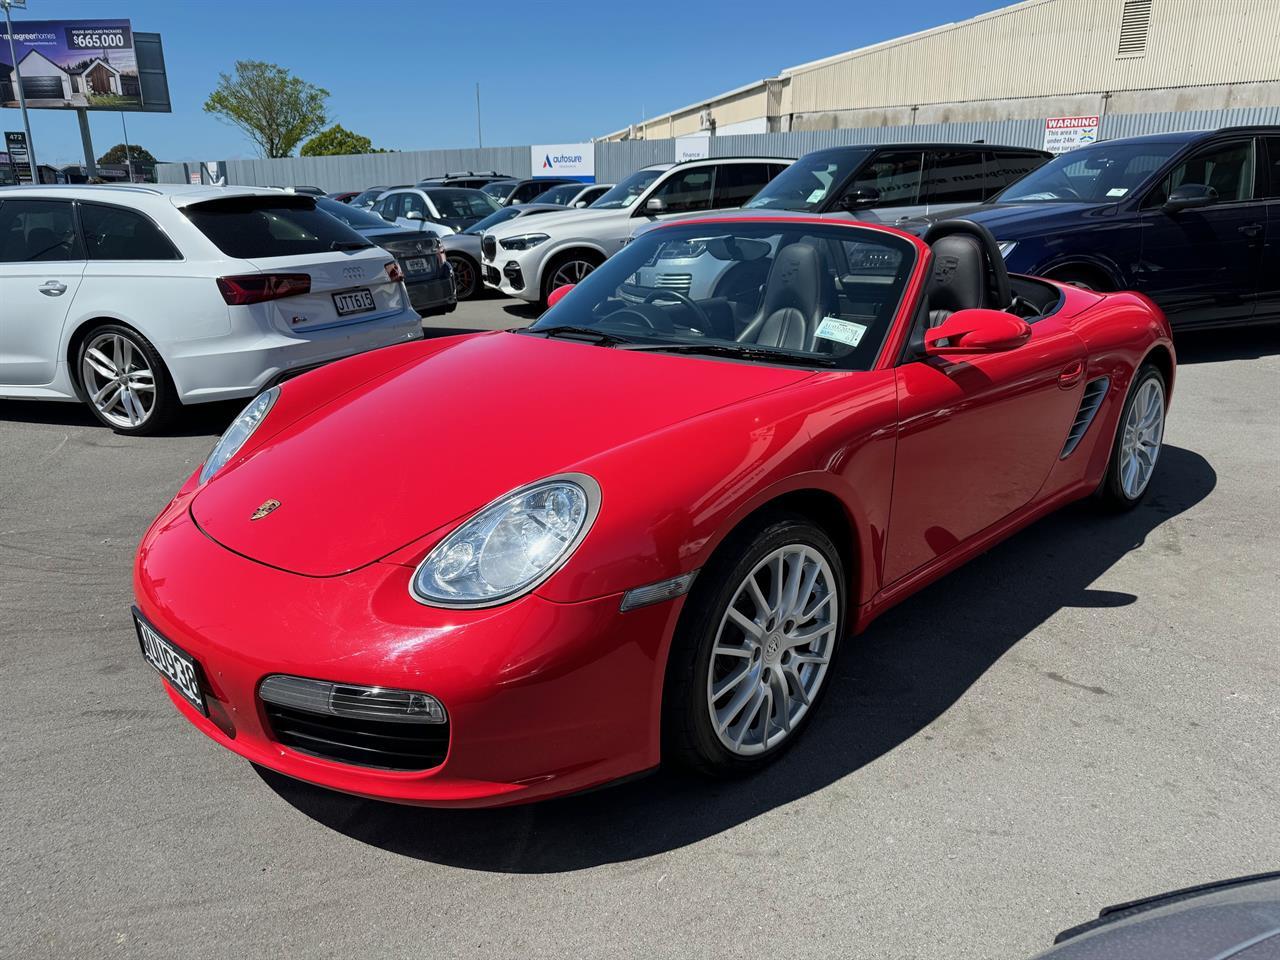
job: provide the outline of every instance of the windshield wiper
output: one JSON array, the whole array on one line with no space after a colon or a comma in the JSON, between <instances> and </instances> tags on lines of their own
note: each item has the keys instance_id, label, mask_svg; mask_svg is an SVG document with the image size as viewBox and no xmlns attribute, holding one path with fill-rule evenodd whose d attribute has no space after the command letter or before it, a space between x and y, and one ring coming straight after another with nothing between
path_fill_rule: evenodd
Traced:
<instances>
[{"instance_id":1,"label":"windshield wiper","mask_svg":"<svg viewBox=\"0 0 1280 960\"><path fill-rule=\"evenodd\" d=\"M700 354L805 366L837 366L836 358L826 356L786 352L742 344L738 345L717 343L685 343L647 344L635 343L619 348L628 350Z\"/></svg>"},{"instance_id":2,"label":"windshield wiper","mask_svg":"<svg viewBox=\"0 0 1280 960\"><path fill-rule=\"evenodd\" d=\"M634 343L629 338L609 333L587 326L565 324L527 330L528 333L544 335L548 338L555 337L564 337L570 339L582 338L591 340L598 345L609 347Z\"/></svg>"}]
</instances>

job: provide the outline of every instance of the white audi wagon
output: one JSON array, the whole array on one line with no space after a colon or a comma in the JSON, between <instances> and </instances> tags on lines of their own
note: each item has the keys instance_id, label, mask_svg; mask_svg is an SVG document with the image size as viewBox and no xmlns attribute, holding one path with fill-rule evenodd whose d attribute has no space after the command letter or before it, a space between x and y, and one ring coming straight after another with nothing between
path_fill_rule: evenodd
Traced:
<instances>
[{"instance_id":1,"label":"white audi wagon","mask_svg":"<svg viewBox=\"0 0 1280 960\"><path fill-rule=\"evenodd\" d=\"M423 336L419 317L410 304L393 256L316 207L314 197L261 188L170 185L12 186L0 189L0 398L85 401L101 422L122 433L143 434L159 429L185 404L253 396L271 384L334 359Z\"/></svg>"}]
</instances>

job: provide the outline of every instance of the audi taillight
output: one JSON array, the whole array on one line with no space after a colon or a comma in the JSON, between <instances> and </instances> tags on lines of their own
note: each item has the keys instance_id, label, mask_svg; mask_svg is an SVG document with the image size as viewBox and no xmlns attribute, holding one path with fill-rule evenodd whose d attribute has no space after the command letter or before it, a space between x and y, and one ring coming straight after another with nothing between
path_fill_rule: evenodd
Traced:
<instances>
[{"instance_id":1,"label":"audi taillight","mask_svg":"<svg viewBox=\"0 0 1280 960\"><path fill-rule=\"evenodd\" d=\"M385 270L391 282L396 283L401 282L404 278L404 274L400 264L396 261L392 261L385 264Z\"/></svg>"},{"instance_id":2,"label":"audi taillight","mask_svg":"<svg viewBox=\"0 0 1280 960\"><path fill-rule=\"evenodd\" d=\"M247 305L309 293L311 288L311 278L309 274L290 274L274 273L219 277L216 282L225 302L229 305Z\"/></svg>"}]
</instances>

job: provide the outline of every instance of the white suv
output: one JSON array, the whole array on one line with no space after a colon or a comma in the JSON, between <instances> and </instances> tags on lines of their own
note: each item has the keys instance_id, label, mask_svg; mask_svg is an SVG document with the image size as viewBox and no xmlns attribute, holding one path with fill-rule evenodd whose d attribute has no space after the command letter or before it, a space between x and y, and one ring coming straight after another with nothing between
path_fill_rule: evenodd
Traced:
<instances>
[{"instance_id":1,"label":"white suv","mask_svg":"<svg viewBox=\"0 0 1280 960\"><path fill-rule=\"evenodd\" d=\"M0 397L85 401L101 422L122 433L149 433L160 427L184 404L248 397L288 375L344 356L423 336L420 319L409 303L399 266L388 253L316 207L315 198L258 187L124 186L36 186L0 188Z\"/></svg>"},{"instance_id":2,"label":"white suv","mask_svg":"<svg viewBox=\"0 0 1280 960\"><path fill-rule=\"evenodd\" d=\"M482 236L482 273L485 285L507 295L542 304L552 291L560 286L576 283L628 241L637 225L676 215L741 206L793 161L786 159L758 157L725 157L647 166L626 178L587 208L540 216L530 224L521 218L495 227Z\"/></svg>"}]
</instances>

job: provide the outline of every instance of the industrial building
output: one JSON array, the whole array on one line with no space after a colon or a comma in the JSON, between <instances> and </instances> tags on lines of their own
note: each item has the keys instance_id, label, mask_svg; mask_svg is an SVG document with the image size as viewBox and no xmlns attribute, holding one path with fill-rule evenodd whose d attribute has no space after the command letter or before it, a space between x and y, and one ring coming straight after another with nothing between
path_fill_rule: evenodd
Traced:
<instances>
[{"instance_id":1,"label":"industrial building","mask_svg":"<svg viewBox=\"0 0 1280 960\"><path fill-rule=\"evenodd\" d=\"M1248 108L1280 108L1280 0L1027 0L986 14L782 70L778 74L658 116L644 119L598 138L605 141L652 140L704 134L724 135L982 123L1087 115L1215 113Z\"/></svg>"}]
</instances>

